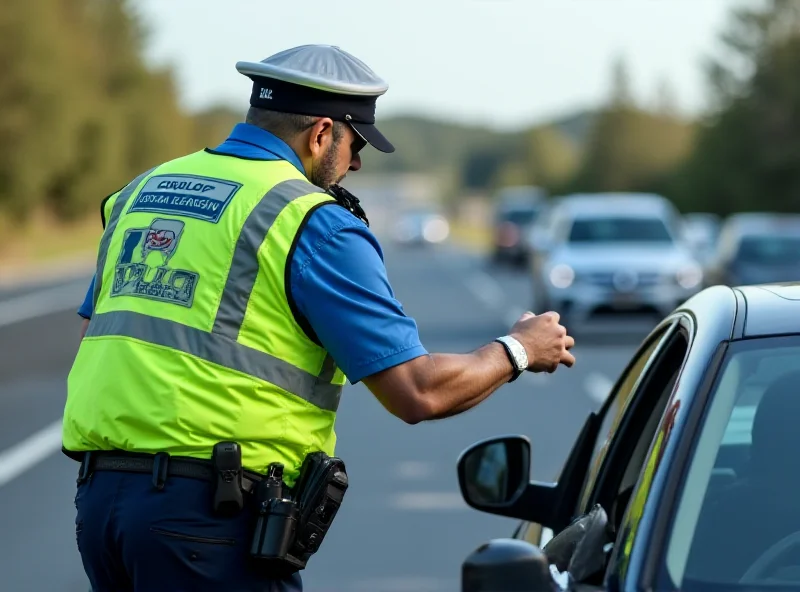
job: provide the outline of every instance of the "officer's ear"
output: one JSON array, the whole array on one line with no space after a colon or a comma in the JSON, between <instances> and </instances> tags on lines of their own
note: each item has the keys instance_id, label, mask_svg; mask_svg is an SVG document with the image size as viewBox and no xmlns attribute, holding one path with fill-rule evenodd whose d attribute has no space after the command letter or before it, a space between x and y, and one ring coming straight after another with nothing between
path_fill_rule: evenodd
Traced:
<instances>
[{"instance_id":1,"label":"officer's ear","mask_svg":"<svg viewBox=\"0 0 800 592\"><path fill-rule=\"evenodd\" d=\"M332 119L328 117L320 117L311 128L308 140L308 146L313 158L316 159L321 158L329 149L333 144L333 131L334 123Z\"/></svg>"}]
</instances>

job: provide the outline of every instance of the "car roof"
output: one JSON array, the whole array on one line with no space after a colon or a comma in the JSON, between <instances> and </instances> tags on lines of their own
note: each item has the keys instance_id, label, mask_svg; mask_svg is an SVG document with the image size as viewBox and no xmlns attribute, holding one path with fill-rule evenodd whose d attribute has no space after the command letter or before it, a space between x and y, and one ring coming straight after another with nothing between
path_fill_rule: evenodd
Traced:
<instances>
[{"instance_id":1,"label":"car roof","mask_svg":"<svg viewBox=\"0 0 800 592\"><path fill-rule=\"evenodd\" d=\"M781 334L800 333L800 282L781 283L747 286L740 286L735 289L743 295L746 304L745 309L737 314L745 314L744 337L762 337Z\"/></svg>"},{"instance_id":2,"label":"car roof","mask_svg":"<svg viewBox=\"0 0 800 592\"><path fill-rule=\"evenodd\" d=\"M714 226L716 227L721 226L722 222L721 218L717 214L700 212L691 212L683 215L684 222L688 225Z\"/></svg>"},{"instance_id":3,"label":"car roof","mask_svg":"<svg viewBox=\"0 0 800 592\"><path fill-rule=\"evenodd\" d=\"M546 199L546 193L544 189L540 187L531 185L518 185L514 186L505 186L498 190L496 196L496 200L501 207L505 205L511 207L528 205L532 202L539 202Z\"/></svg>"},{"instance_id":4,"label":"car roof","mask_svg":"<svg viewBox=\"0 0 800 592\"><path fill-rule=\"evenodd\" d=\"M734 213L725 220L724 225L727 232L733 231L737 234L770 234L775 232L788 231L795 233L800 232L800 215L796 214L782 214L767 212Z\"/></svg>"},{"instance_id":5,"label":"car roof","mask_svg":"<svg viewBox=\"0 0 800 592\"><path fill-rule=\"evenodd\" d=\"M616 215L624 214L628 216L648 216L668 214L675 214L677 211L670 201L660 195L648 193L612 193L581 194L575 194L559 197L555 202L553 207L573 217Z\"/></svg>"}]
</instances>

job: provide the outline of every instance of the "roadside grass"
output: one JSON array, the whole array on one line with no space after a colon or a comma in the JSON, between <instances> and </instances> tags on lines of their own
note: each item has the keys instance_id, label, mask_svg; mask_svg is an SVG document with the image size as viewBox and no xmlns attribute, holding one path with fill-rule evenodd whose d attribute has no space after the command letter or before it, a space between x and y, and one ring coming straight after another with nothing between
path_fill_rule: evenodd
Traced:
<instances>
[{"instance_id":1,"label":"roadside grass","mask_svg":"<svg viewBox=\"0 0 800 592\"><path fill-rule=\"evenodd\" d=\"M71 269L87 267L94 260L102 231L101 223L96 214L65 224L45 215L37 215L24 225L15 224L7 218L0 218L0 282L5 283L25 280L38 275L51 276L69 274Z\"/></svg>"},{"instance_id":2,"label":"roadside grass","mask_svg":"<svg viewBox=\"0 0 800 592\"><path fill-rule=\"evenodd\" d=\"M456 243L475 252L486 253L491 249L492 243L492 233L490 228L478 225L453 222L450 226L450 232L451 240Z\"/></svg>"}]
</instances>

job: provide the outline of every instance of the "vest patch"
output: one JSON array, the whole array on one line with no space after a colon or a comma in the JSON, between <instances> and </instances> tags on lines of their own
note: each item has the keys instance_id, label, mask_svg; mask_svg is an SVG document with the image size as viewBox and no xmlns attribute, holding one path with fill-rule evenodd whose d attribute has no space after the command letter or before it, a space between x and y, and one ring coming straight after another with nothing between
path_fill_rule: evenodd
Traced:
<instances>
[{"instance_id":1,"label":"vest patch","mask_svg":"<svg viewBox=\"0 0 800 592\"><path fill-rule=\"evenodd\" d=\"M241 188L241 184L230 181L190 175L157 175L149 179L133 201L128 212L149 212L184 216L214 223L218 223L227 206L236 192Z\"/></svg>"},{"instance_id":2,"label":"vest patch","mask_svg":"<svg viewBox=\"0 0 800 592\"><path fill-rule=\"evenodd\" d=\"M124 296L138 296L154 300L191 307L200 275L194 271L171 268L167 265L177 250L184 227L184 222L179 220L155 218L147 228L134 228L126 230L121 251L115 269L114 280L111 290L111 297Z\"/></svg>"}]
</instances>

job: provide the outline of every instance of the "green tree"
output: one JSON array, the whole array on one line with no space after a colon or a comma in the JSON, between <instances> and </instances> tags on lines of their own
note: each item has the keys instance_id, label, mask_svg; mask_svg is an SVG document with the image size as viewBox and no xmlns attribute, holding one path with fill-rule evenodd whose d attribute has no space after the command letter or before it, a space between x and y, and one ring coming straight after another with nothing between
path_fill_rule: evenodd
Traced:
<instances>
[{"instance_id":1,"label":"green tree","mask_svg":"<svg viewBox=\"0 0 800 592\"><path fill-rule=\"evenodd\" d=\"M694 131L692 125L672 115L648 112L636 106L630 91L630 80L623 60L617 59L612 68L612 87L608 104L595 118L577 173L567 186L567 190L587 192L634 191L665 191L666 181L691 151Z\"/></svg>"},{"instance_id":2,"label":"green tree","mask_svg":"<svg viewBox=\"0 0 800 592\"><path fill-rule=\"evenodd\" d=\"M129 0L8 0L0 13L0 62L4 70L0 82L0 149L5 157L0 162L0 214L22 221L38 210L47 209L64 218L81 215L146 168L185 152L192 146L194 122L179 108L171 72L149 68L143 59L144 28L131 12Z\"/></svg>"},{"instance_id":3,"label":"green tree","mask_svg":"<svg viewBox=\"0 0 800 592\"><path fill-rule=\"evenodd\" d=\"M0 62L3 66L3 75L0 79L0 153L0 210L19 220L24 219L45 200L48 193L63 191L63 183L71 183L73 163L81 143L85 143L97 97L90 82L91 70L87 65L92 56L91 27L82 8L84 3L61 0L17 0L5 3L0 15Z\"/></svg>"},{"instance_id":4,"label":"green tree","mask_svg":"<svg viewBox=\"0 0 800 592\"><path fill-rule=\"evenodd\" d=\"M610 106L621 109L634 107L636 103L633 95L631 77L628 64L623 56L618 56L614 61L612 65L612 70L610 100Z\"/></svg>"},{"instance_id":5,"label":"green tree","mask_svg":"<svg viewBox=\"0 0 800 592\"><path fill-rule=\"evenodd\" d=\"M561 131L550 125L533 128L527 135L527 160L530 172L530 177L527 182L546 188L550 193L558 193L574 175L580 162L580 151Z\"/></svg>"},{"instance_id":6,"label":"green tree","mask_svg":"<svg viewBox=\"0 0 800 592\"><path fill-rule=\"evenodd\" d=\"M744 8L733 11L730 24L721 37L726 53L722 58L709 62L708 77L711 84L714 110L704 123L695 151L676 179L680 203L684 209L695 208L726 214L738 211L755 210L800 211L800 4L786 0L773 0L760 8Z\"/></svg>"}]
</instances>

